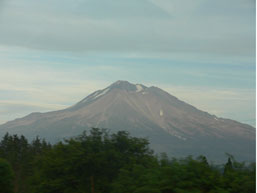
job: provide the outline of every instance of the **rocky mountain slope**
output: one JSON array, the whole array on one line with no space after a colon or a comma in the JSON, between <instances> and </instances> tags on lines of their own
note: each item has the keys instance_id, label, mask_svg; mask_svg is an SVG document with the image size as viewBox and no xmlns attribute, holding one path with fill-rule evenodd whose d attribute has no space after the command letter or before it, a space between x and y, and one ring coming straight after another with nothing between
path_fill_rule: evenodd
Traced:
<instances>
[{"instance_id":1,"label":"rocky mountain slope","mask_svg":"<svg viewBox=\"0 0 257 193\"><path fill-rule=\"evenodd\" d=\"M166 92L156 87L149 87L139 84L132 84L126 81L118 81L104 89L94 92L76 104L68 108L63 110L45 113L32 113L26 117L14 120L0 126L0 136L3 136L6 132L22 134L31 139L37 135L52 142L80 134L84 130L93 127L108 128L111 132L121 130L129 131L134 136L149 138L152 148L158 152L166 152L170 155L175 156L198 155L202 154L207 155L209 159L216 161L224 160L226 152L232 154L239 160L255 160L255 128L232 120L217 117L206 112L204 112L180 100Z\"/></svg>"}]
</instances>

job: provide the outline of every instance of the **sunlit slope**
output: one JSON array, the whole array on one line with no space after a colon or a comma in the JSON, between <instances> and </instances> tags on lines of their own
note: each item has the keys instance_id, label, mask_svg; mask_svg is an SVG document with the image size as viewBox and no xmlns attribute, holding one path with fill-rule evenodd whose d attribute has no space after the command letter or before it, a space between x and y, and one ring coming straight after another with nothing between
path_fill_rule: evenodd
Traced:
<instances>
[{"instance_id":1,"label":"sunlit slope","mask_svg":"<svg viewBox=\"0 0 257 193\"><path fill-rule=\"evenodd\" d=\"M166 152L171 155L178 156L205 154L214 160L219 160L224 158L225 152L235 155L240 160L255 160L255 128L232 120L220 118L198 109L180 100L166 92L156 87L148 87L138 84L134 85L126 81L118 81L104 89L96 91L81 101L69 108L63 110L45 113L33 113L23 118L14 120L0 126L0 134L3 135L7 132L12 133L23 134L29 138L32 138L38 135L54 142L65 137L70 137L79 134L84 130L92 127L107 128L111 131L123 130L127 130L133 135L143 137L148 137L153 148L158 152Z\"/></svg>"}]
</instances>

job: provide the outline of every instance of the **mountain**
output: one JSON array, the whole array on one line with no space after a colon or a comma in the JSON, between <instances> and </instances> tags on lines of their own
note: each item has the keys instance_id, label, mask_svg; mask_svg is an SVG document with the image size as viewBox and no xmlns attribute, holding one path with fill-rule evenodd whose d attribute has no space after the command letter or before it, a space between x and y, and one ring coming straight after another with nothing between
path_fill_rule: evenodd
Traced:
<instances>
[{"instance_id":1,"label":"mountain","mask_svg":"<svg viewBox=\"0 0 257 193\"><path fill-rule=\"evenodd\" d=\"M229 119L219 118L206 112L204 112L182 101L157 87L147 87L141 84L132 84L126 81L117 81L105 89L94 92L76 104L68 108L62 110L44 113L33 113L23 118L16 119L0 126L0 136L2 136L7 132L14 134L22 134L31 139L38 135L52 142L81 134L83 130L94 127L107 128L112 132L120 130L125 130L130 132L133 136L142 137L146 137L150 140L152 148L157 152L167 152L168 155L177 156L198 155L202 154L214 161L220 161L225 159L225 152L229 153L235 156L238 160L251 161L255 160L255 128Z\"/></svg>"}]
</instances>

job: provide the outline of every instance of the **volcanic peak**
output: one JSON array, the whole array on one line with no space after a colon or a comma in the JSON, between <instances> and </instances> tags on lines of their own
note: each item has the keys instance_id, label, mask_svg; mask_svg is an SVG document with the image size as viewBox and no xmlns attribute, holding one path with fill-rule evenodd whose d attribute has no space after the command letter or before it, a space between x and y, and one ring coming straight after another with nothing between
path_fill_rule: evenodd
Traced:
<instances>
[{"instance_id":1,"label":"volcanic peak","mask_svg":"<svg viewBox=\"0 0 257 193\"><path fill-rule=\"evenodd\" d=\"M147 87L141 84L131 84L130 82L122 80L118 80L109 87L111 89L120 89L128 91L133 91L140 92L147 88Z\"/></svg>"}]
</instances>

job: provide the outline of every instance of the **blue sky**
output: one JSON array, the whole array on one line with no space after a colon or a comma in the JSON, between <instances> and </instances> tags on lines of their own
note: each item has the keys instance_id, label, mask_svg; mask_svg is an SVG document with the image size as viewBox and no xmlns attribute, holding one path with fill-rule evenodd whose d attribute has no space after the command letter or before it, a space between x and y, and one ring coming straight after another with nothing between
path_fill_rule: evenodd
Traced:
<instances>
[{"instance_id":1,"label":"blue sky","mask_svg":"<svg viewBox=\"0 0 257 193\"><path fill-rule=\"evenodd\" d=\"M94 91L105 87L117 80L127 80L133 83L141 83L147 86L155 85L167 91L188 103L218 116L230 118L243 122L255 125L255 94L256 79L255 52L255 0L215 0L140 0L121 1L113 0L40 0L36 1L28 0L0 0L0 124L35 111L45 112L64 108L75 103Z\"/></svg>"}]
</instances>

